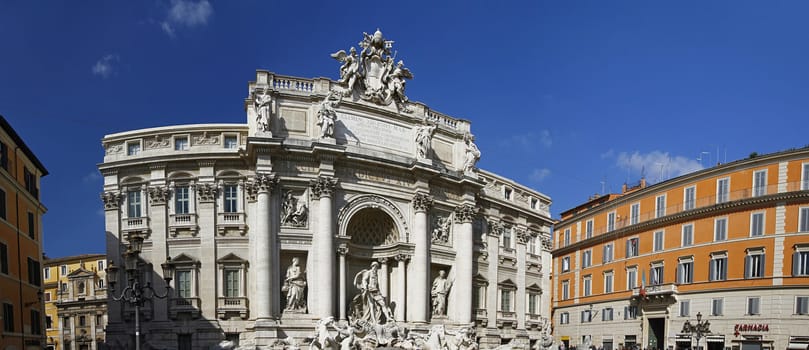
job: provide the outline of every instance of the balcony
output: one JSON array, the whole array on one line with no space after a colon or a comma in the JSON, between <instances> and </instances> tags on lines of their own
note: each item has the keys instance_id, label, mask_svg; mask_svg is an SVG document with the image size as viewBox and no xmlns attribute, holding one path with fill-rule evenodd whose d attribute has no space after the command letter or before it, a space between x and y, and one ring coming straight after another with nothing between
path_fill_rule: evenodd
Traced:
<instances>
[{"instance_id":1,"label":"balcony","mask_svg":"<svg viewBox=\"0 0 809 350\"><path fill-rule=\"evenodd\" d=\"M242 236L246 234L247 227L245 223L245 214L236 212L232 213L224 212L218 212L217 215L217 223L216 225L218 234L224 235L230 231L236 231Z\"/></svg>"},{"instance_id":2,"label":"balcony","mask_svg":"<svg viewBox=\"0 0 809 350\"><path fill-rule=\"evenodd\" d=\"M123 218L121 228L122 232L126 234L132 232L150 233L149 222L149 217L132 217L130 218Z\"/></svg>"},{"instance_id":3,"label":"balcony","mask_svg":"<svg viewBox=\"0 0 809 350\"><path fill-rule=\"evenodd\" d=\"M529 329L541 329L543 324L543 319L541 315L537 314L526 314L526 328Z\"/></svg>"},{"instance_id":4,"label":"balcony","mask_svg":"<svg viewBox=\"0 0 809 350\"><path fill-rule=\"evenodd\" d=\"M241 318L246 320L248 317L248 310L249 310L247 297L219 297L217 304L217 316L221 319L227 319L228 314L238 314Z\"/></svg>"},{"instance_id":5,"label":"balcony","mask_svg":"<svg viewBox=\"0 0 809 350\"><path fill-rule=\"evenodd\" d=\"M662 284L660 285L651 285L644 288L634 288L632 291L632 298L641 298L645 299L656 298L663 298L675 295L678 293L676 284Z\"/></svg>"},{"instance_id":6,"label":"balcony","mask_svg":"<svg viewBox=\"0 0 809 350\"><path fill-rule=\"evenodd\" d=\"M515 312L507 311L497 311L497 328L510 327L516 329L517 327L517 320Z\"/></svg>"},{"instance_id":7,"label":"balcony","mask_svg":"<svg viewBox=\"0 0 809 350\"><path fill-rule=\"evenodd\" d=\"M488 317L487 310L478 308L474 310L474 319L477 326L479 326L486 327L488 323Z\"/></svg>"},{"instance_id":8,"label":"balcony","mask_svg":"<svg viewBox=\"0 0 809 350\"><path fill-rule=\"evenodd\" d=\"M185 298L180 297L180 298L170 298L169 317L173 319L177 318L179 314L189 314L193 318L197 318L201 315L200 306L201 303L200 298L194 297Z\"/></svg>"},{"instance_id":9,"label":"balcony","mask_svg":"<svg viewBox=\"0 0 809 350\"><path fill-rule=\"evenodd\" d=\"M199 228L197 222L197 215L193 213L187 213L183 214L171 214L169 217L169 233L173 236L177 236L179 232L186 231L190 232L195 235Z\"/></svg>"}]
</instances>

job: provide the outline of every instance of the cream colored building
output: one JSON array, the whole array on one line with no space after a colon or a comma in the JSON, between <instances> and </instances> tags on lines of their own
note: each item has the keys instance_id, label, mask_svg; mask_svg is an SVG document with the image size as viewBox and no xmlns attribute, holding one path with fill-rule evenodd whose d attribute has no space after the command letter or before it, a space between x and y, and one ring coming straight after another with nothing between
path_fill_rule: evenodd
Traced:
<instances>
[{"instance_id":1,"label":"cream colored building","mask_svg":"<svg viewBox=\"0 0 809 350\"><path fill-rule=\"evenodd\" d=\"M472 326L480 343L492 347L510 341L527 344L537 341L549 312L550 220L548 196L475 166L480 154L471 135L471 123L433 110L404 96L404 80L410 73L400 65L394 68L378 33L362 54L364 69L358 72L346 53L332 55L345 63L340 81L286 77L259 69L244 101L246 123L173 126L113 133L103 137L104 159L99 168L104 177L104 198L108 258L123 267L121 255L132 234L145 236L141 263L152 271L144 277L162 291L160 265L169 258L176 269L171 298L148 301L142 309L143 343L156 348L204 348L225 338L243 345L266 348L289 336L299 339L311 336L316 320L330 316L342 321L349 317L352 300L358 293L357 275L375 262L378 266L379 292L389 303L396 322L421 333L439 323L451 330ZM132 345L133 308L111 301L106 342L117 349ZM292 259L297 257L306 280L302 307L287 305ZM431 288L441 269L452 283L446 301L446 314L434 314ZM386 80L375 74L386 70Z\"/></svg>"}]
</instances>

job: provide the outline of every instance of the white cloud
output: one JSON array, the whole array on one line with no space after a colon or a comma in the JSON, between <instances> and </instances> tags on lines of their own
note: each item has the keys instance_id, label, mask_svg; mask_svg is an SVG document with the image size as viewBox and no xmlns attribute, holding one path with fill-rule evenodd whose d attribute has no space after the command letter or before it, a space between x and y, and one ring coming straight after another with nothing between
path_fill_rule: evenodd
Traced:
<instances>
[{"instance_id":1,"label":"white cloud","mask_svg":"<svg viewBox=\"0 0 809 350\"><path fill-rule=\"evenodd\" d=\"M92 68L92 73L105 79L115 74L115 69L114 64L120 61L119 55L113 54L107 54L97 61Z\"/></svg>"},{"instance_id":2,"label":"white cloud","mask_svg":"<svg viewBox=\"0 0 809 350\"><path fill-rule=\"evenodd\" d=\"M616 165L623 169L628 169L632 172L637 174L644 173L649 182L654 183L703 169L702 165L694 159L681 156L671 156L668 152L664 152L655 150L644 154L636 151L630 154L626 152L619 153L616 158Z\"/></svg>"},{"instance_id":3,"label":"white cloud","mask_svg":"<svg viewBox=\"0 0 809 350\"><path fill-rule=\"evenodd\" d=\"M540 169L534 169L530 176L530 179L535 182L540 182L546 178L551 175L551 170L550 170L546 168L542 168Z\"/></svg>"},{"instance_id":4,"label":"white cloud","mask_svg":"<svg viewBox=\"0 0 809 350\"><path fill-rule=\"evenodd\" d=\"M99 172L100 171L91 171L91 172L85 175L81 180L85 183L95 182L101 180L102 178Z\"/></svg>"},{"instance_id":5,"label":"white cloud","mask_svg":"<svg viewBox=\"0 0 809 350\"><path fill-rule=\"evenodd\" d=\"M212 5L206 0L199 1L187 0L173 0L168 12L167 17L161 24L161 29L170 36L174 37L176 31L175 27L188 27L188 28L205 25L213 13Z\"/></svg>"},{"instance_id":6,"label":"white cloud","mask_svg":"<svg viewBox=\"0 0 809 350\"><path fill-rule=\"evenodd\" d=\"M541 130L539 135L532 133L514 135L505 139L501 143L501 145L507 147L518 147L527 150L532 150L537 148L537 145L541 145L545 148L550 148L552 145L552 138L550 132L547 130Z\"/></svg>"}]
</instances>

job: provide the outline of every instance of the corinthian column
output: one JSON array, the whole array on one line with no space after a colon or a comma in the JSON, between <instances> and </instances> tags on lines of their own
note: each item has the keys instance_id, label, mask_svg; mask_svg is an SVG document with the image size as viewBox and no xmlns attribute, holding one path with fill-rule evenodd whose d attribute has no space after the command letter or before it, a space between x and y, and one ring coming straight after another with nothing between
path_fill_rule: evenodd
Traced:
<instances>
[{"instance_id":1,"label":"corinthian column","mask_svg":"<svg viewBox=\"0 0 809 350\"><path fill-rule=\"evenodd\" d=\"M456 271L453 292L454 300L449 301L455 305L454 321L461 323L472 323L472 293L463 291L473 286L473 228L472 224L475 214L475 207L470 204L464 204L455 208L454 216L457 226L456 236L454 240L456 246L455 271Z\"/></svg>"},{"instance_id":2,"label":"corinthian column","mask_svg":"<svg viewBox=\"0 0 809 350\"><path fill-rule=\"evenodd\" d=\"M335 299L334 274L335 253L334 234L335 229L333 219L333 193L337 182L336 178L321 176L309 183L314 197L319 199L318 204L318 225L312 240L312 264L313 274L308 283L312 289L313 303L310 303L310 312L319 318L334 316L334 303Z\"/></svg>"},{"instance_id":3,"label":"corinthian column","mask_svg":"<svg viewBox=\"0 0 809 350\"><path fill-rule=\"evenodd\" d=\"M277 265L272 263L270 258L275 248L273 244L274 240L270 231L270 193L277 180L274 174L257 174L252 186L256 193L256 211L255 232L251 232L251 237L254 241L255 257L252 262L255 270L255 292L256 298L250 301L255 303L256 320L268 320L272 318L273 314L271 296L271 292L277 289L272 284L271 269Z\"/></svg>"},{"instance_id":4,"label":"corinthian column","mask_svg":"<svg viewBox=\"0 0 809 350\"><path fill-rule=\"evenodd\" d=\"M431 241L427 229L427 212L433 204L433 198L425 193L417 192L413 199L413 205L415 212L415 216L413 234L413 242L415 246L412 261L412 273L411 277L408 281L408 287L409 295L407 299L409 304L407 308L410 316L407 319L413 322L422 322L426 323L428 321L430 284L429 285L430 261L430 245Z\"/></svg>"}]
</instances>

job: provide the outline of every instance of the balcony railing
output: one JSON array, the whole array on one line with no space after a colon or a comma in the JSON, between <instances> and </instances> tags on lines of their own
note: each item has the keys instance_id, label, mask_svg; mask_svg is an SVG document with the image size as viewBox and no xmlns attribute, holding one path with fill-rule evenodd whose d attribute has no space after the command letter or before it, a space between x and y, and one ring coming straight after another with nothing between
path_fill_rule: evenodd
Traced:
<instances>
[{"instance_id":1,"label":"balcony railing","mask_svg":"<svg viewBox=\"0 0 809 350\"><path fill-rule=\"evenodd\" d=\"M149 232L149 217L131 217L122 219L122 231L127 232Z\"/></svg>"},{"instance_id":2,"label":"balcony railing","mask_svg":"<svg viewBox=\"0 0 809 350\"><path fill-rule=\"evenodd\" d=\"M517 321L515 312L507 311L497 311L497 327L501 328L505 326L509 326L513 328L517 328Z\"/></svg>"},{"instance_id":3,"label":"balcony railing","mask_svg":"<svg viewBox=\"0 0 809 350\"><path fill-rule=\"evenodd\" d=\"M666 206L659 214L657 210L646 211L636 216L617 217L614 224L610 226L603 226L594 229L592 235L593 237L630 226L639 224L662 217L676 214L687 211L711 207L730 202L748 199L781 193L809 190L809 182L798 182L753 187L737 190L721 194L697 198L692 201L678 203ZM559 248L569 245L559 240ZM612 210L602 211L603 215ZM662 193L652 195L662 195Z\"/></svg>"},{"instance_id":4,"label":"balcony railing","mask_svg":"<svg viewBox=\"0 0 809 350\"><path fill-rule=\"evenodd\" d=\"M221 319L226 319L229 313L238 313L242 319L247 319L249 307L248 306L248 301L249 301L247 297L219 297L217 304L217 316Z\"/></svg>"},{"instance_id":5,"label":"balcony railing","mask_svg":"<svg viewBox=\"0 0 809 350\"><path fill-rule=\"evenodd\" d=\"M170 298L169 316L172 318L177 318L177 315L181 313L189 313L191 317L196 318L200 316L200 298L195 297L191 297L185 298L180 297L176 298Z\"/></svg>"},{"instance_id":6,"label":"balcony railing","mask_svg":"<svg viewBox=\"0 0 809 350\"><path fill-rule=\"evenodd\" d=\"M634 288L632 292L632 296L635 297L639 296L643 294L646 296L669 295L677 294L678 292L676 284L663 284L659 285L649 285L644 288ZM643 289L643 293L640 292Z\"/></svg>"},{"instance_id":7,"label":"balcony railing","mask_svg":"<svg viewBox=\"0 0 809 350\"><path fill-rule=\"evenodd\" d=\"M488 322L488 314L486 309L485 309L478 308L474 309L474 315L475 323L480 326L485 327L487 326Z\"/></svg>"},{"instance_id":8,"label":"balcony railing","mask_svg":"<svg viewBox=\"0 0 809 350\"><path fill-rule=\"evenodd\" d=\"M247 227L245 223L245 214L237 212L229 213L231 212L219 212L217 215L217 230L220 235L224 235L228 230L237 230L243 236L246 232Z\"/></svg>"},{"instance_id":9,"label":"balcony railing","mask_svg":"<svg viewBox=\"0 0 809 350\"><path fill-rule=\"evenodd\" d=\"M188 230L186 231L196 232L198 229L197 219L197 215L193 213L187 213L183 214L171 214L169 218L169 230L172 235L177 235L178 231Z\"/></svg>"}]
</instances>

